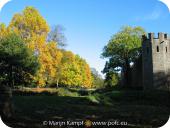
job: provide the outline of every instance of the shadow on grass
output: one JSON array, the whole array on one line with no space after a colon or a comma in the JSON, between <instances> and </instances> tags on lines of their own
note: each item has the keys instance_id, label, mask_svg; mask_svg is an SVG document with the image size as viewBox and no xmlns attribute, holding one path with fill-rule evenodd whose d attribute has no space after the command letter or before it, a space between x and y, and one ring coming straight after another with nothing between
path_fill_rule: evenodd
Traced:
<instances>
[{"instance_id":1,"label":"shadow on grass","mask_svg":"<svg viewBox=\"0 0 170 128\"><path fill-rule=\"evenodd\" d=\"M168 119L170 112L170 103L169 101L170 97L170 93L165 91L128 91L126 90L122 91L118 90L114 91L101 91L99 92L95 91L89 95L81 95L76 93L78 92L73 90L71 93L76 94L72 96L59 96L56 92L52 95L48 95L49 92L45 92L33 95L27 94L22 95L15 93L13 97L14 109L15 110L14 117L14 121L13 125L23 127L29 126L30 127L42 127L42 121L47 120L63 121L64 120L84 120L88 119L93 120L103 120L101 121L115 120L126 121L131 124L135 127L158 127L164 125ZM63 94L65 95L65 90Z\"/></svg>"}]
</instances>

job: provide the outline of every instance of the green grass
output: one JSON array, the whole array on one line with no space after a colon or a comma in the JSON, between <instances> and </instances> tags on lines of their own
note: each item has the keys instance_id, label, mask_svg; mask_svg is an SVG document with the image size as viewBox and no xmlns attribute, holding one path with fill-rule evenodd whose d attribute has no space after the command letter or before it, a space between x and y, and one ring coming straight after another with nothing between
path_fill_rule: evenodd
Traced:
<instances>
[{"instance_id":1,"label":"green grass","mask_svg":"<svg viewBox=\"0 0 170 128\"><path fill-rule=\"evenodd\" d=\"M58 88L51 95L40 93L37 95L25 95L21 96L20 93L15 93L13 100L15 111L15 120L18 121L17 126L22 126L29 125L31 128L33 124L33 126L42 127L42 121L45 120L70 120L68 119L75 120L83 120L87 119L96 120L108 120L113 119L122 121L126 121L130 124L135 127L156 127L161 126L165 124L169 116L170 112L170 101L169 103L170 96L169 92L161 91L129 91L131 90L125 91L107 91L101 92L95 91L91 92L83 92L83 93L79 90Z\"/></svg>"}]
</instances>

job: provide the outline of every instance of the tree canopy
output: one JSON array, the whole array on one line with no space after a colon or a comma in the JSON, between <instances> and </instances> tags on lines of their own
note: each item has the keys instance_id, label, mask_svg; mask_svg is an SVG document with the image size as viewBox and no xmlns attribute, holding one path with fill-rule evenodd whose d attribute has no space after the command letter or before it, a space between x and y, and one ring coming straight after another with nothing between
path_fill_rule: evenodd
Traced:
<instances>
[{"instance_id":1,"label":"tree canopy","mask_svg":"<svg viewBox=\"0 0 170 128\"><path fill-rule=\"evenodd\" d=\"M74 55L71 51L64 51L63 49L63 54L61 71L61 78L60 82L62 85L66 85L73 86L71 85L78 86L79 86L87 88L91 88L92 81L90 68L86 61L79 56L78 55Z\"/></svg>"},{"instance_id":2,"label":"tree canopy","mask_svg":"<svg viewBox=\"0 0 170 128\"><path fill-rule=\"evenodd\" d=\"M33 7L27 7L20 13L16 13L13 17L10 23L7 27L3 24L0 25L0 38L12 32L17 35L16 39L11 35L6 42L3 37L2 43L5 42L2 48L1 54L6 54L3 51L8 44L15 50L11 52L8 51L11 56L16 57L16 59L10 61L11 64L15 60L20 60L17 64L23 66L24 71L28 68L30 71L29 76L34 79L32 81L37 87L54 86L58 87L60 85L69 86L76 86L90 88L92 83L91 72L89 66L85 60L78 55L76 55L70 51L68 51L61 49L65 45L65 37L63 33L63 27L59 26L53 27L51 31L49 26L46 21L41 15L38 10ZM36 74L30 72L37 67L33 64L37 63L38 60L39 66L38 70ZM17 50L19 43L20 45L20 50L23 50L18 53L15 49ZM19 59L24 59L21 57L25 57L29 62ZM8 40L12 40L13 44ZM34 56L31 56L31 52L32 52ZM4 57L8 57L7 53ZM17 55L21 53L23 55ZM22 63L19 62L22 61Z\"/></svg>"},{"instance_id":3,"label":"tree canopy","mask_svg":"<svg viewBox=\"0 0 170 128\"><path fill-rule=\"evenodd\" d=\"M124 26L126 27L122 27L120 31L113 35L108 44L104 47L102 55L102 57L110 59L106 62L106 63L105 67L103 71L104 73L115 72L115 73L121 70L123 74L125 80L125 84L128 85L130 85L130 64L134 62L134 60L138 58L140 56L141 52L140 53L141 43L141 38L144 33L145 35L145 32L143 28L138 26L136 27Z\"/></svg>"},{"instance_id":4,"label":"tree canopy","mask_svg":"<svg viewBox=\"0 0 170 128\"><path fill-rule=\"evenodd\" d=\"M2 81L5 81L9 84L7 85L13 86L15 82L15 84L19 84L22 82L28 82L29 78L30 80L30 75L34 75L38 69L39 67L37 56L34 55L33 51L27 48L23 41L20 37L13 33L9 34L7 36L1 37L0 42L0 63L1 77L5 79Z\"/></svg>"}]
</instances>

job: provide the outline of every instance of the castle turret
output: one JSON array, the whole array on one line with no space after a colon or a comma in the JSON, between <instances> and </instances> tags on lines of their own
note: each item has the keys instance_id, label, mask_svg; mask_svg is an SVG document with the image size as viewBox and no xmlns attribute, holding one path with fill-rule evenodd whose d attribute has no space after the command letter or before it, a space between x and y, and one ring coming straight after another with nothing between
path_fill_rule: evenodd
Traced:
<instances>
[{"instance_id":1,"label":"castle turret","mask_svg":"<svg viewBox=\"0 0 170 128\"><path fill-rule=\"evenodd\" d=\"M169 50L170 46L170 41L168 38L167 34L165 33L160 32L159 34L158 32L158 38L154 37L154 33L150 33L148 34L148 38L145 36L143 36L142 41L142 48L143 66L143 84L145 88L147 88L152 87L150 88L157 87L163 85L165 85L167 77L167 75L170 71L170 54Z\"/></svg>"},{"instance_id":2,"label":"castle turret","mask_svg":"<svg viewBox=\"0 0 170 128\"><path fill-rule=\"evenodd\" d=\"M143 87L146 88L151 88L151 87L153 84L153 79L152 81L153 76L151 75L153 75L153 71L152 68L153 70L152 55L152 43L154 39L154 33L148 33L148 36L144 35L142 39L142 54L143 68L142 73L143 73L142 77L143 75Z\"/></svg>"}]
</instances>

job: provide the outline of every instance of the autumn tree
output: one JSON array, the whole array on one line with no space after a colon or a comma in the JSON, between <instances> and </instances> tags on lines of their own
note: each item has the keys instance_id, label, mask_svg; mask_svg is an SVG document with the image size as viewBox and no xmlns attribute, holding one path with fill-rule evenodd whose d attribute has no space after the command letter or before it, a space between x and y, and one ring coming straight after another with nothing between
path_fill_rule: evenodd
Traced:
<instances>
[{"instance_id":1,"label":"autumn tree","mask_svg":"<svg viewBox=\"0 0 170 128\"><path fill-rule=\"evenodd\" d=\"M18 33L19 33L20 36L28 42L28 44L31 48L35 48L42 45L39 44L43 42L36 42L38 41L37 38L43 39L45 40L47 36L49 31L49 27L46 21L45 20L35 8L28 6L30 7L26 7L22 12L23 13L18 13L13 16L12 20L9 25L9 28L14 31Z\"/></svg>"},{"instance_id":2,"label":"autumn tree","mask_svg":"<svg viewBox=\"0 0 170 128\"><path fill-rule=\"evenodd\" d=\"M60 77L61 69L61 60L63 55L62 54L62 53L57 47L55 42L49 42L47 45L49 55L50 53L51 59L51 63L48 68L49 68L49 69L48 73L51 73L47 75L48 79L48 84L52 85L50 84L56 85L57 88L58 86ZM48 75L49 76L51 77L48 77Z\"/></svg>"},{"instance_id":3,"label":"autumn tree","mask_svg":"<svg viewBox=\"0 0 170 128\"><path fill-rule=\"evenodd\" d=\"M46 42L47 36L49 32L49 27L46 21L45 20L35 8L31 7L26 7L23 11L22 13L18 13L14 15L11 22L10 23L9 28L20 35L23 40L25 41L28 48L31 48L38 57L38 59L40 63L40 69L38 72L36 78L35 76L35 80L39 86L45 86L46 83L49 77L48 75L54 75L52 65L53 65L52 61L53 59L49 51L49 49Z\"/></svg>"},{"instance_id":4,"label":"autumn tree","mask_svg":"<svg viewBox=\"0 0 170 128\"><path fill-rule=\"evenodd\" d=\"M70 51L63 51L65 50L62 51L63 55L62 62L61 61L62 65L61 69L62 67L60 83L62 85L72 86L75 85L75 86L79 84L79 81L74 80L79 78L78 76L77 78L75 77L79 75L76 74L80 73L76 70L77 67L75 65L75 55Z\"/></svg>"},{"instance_id":5,"label":"autumn tree","mask_svg":"<svg viewBox=\"0 0 170 128\"><path fill-rule=\"evenodd\" d=\"M82 87L91 88L92 81L91 74L89 66L86 61L79 56L78 55L74 55L71 51L67 51L63 50L62 53L63 51L63 57L61 62L62 64L60 84L62 85L71 86Z\"/></svg>"},{"instance_id":6,"label":"autumn tree","mask_svg":"<svg viewBox=\"0 0 170 128\"><path fill-rule=\"evenodd\" d=\"M1 39L5 36L9 34L9 30L7 28L5 24L1 23L0 24L0 39Z\"/></svg>"},{"instance_id":7,"label":"autumn tree","mask_svg":"<svg viewBox=\"0 0 170 128\"><path fill-rule=\"evenodd\" d=\"M114 72L118 70L121 70L123 74L125 81L125 85L128 86L130 85L130 64L134 62L134 60L138 58L140 56L141 40L142 35L145 33L144 29L140 27L136 27L124 26L126 27L122 27L120 31L113 35L108 44L104 47L102 55L102 57L107 58L110 60L105 63L107 63L104 70L104 73Z\"/></svg>"},{"instance_id":8,"label":"autumn tree","mask_svg":"<svg viewBox=\"0 0 170 128\"><path fill-rule=\"evenodd\" d=\"M61 46L65 46L64 36L63 31L59 26L55 27L50 31L47 23L45 20L35 8L31 7L27 7L20 13L18 13L14 15L8 27L8 30L13 31L19 35L24 42L27 47L34 51L34 53L38 58L38 60L40 64L40 68L37 73L34 77L34 81L39 85L37 86L43 87L47 85L56 85L58 88L58 84L60 83L64 85L67 85L72 86L70 85L89 87L91 86L91 74L89 66L86 62L86 61L71 52L67 51L61 49ZM2 26L3 30L4 26Z\"/></svg>"}]
</instances>

